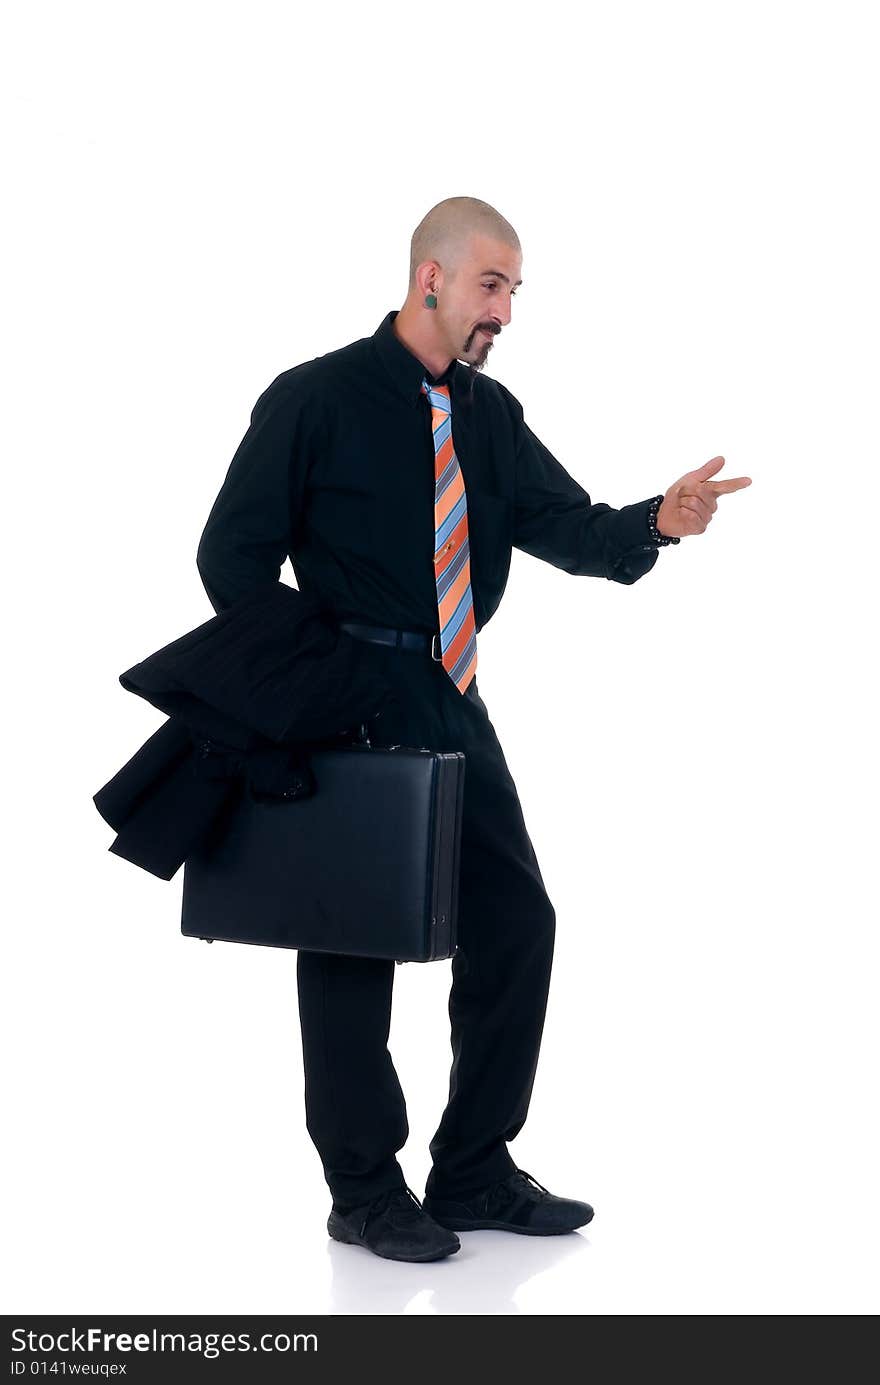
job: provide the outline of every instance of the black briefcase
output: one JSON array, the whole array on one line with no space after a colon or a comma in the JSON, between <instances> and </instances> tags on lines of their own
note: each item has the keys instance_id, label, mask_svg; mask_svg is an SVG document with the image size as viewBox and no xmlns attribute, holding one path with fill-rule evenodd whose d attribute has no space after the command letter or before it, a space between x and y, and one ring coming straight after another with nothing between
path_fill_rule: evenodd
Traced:
<instances>
[{"instance_id":1,"label":"black briefcase","mask_svg":"<svg viewBox=\"0 0 880 1385\"><path fill-rule=\"evenodd\" d=\"M193 937L407 961L446 959L457 951L457 911L465 753L439 753L422 747L372 746L367 742L313 750L309 758L316 786L312 795L293 801L255 799L244 784L211 839L184 861L181 932Z\"/></svg>"}]
</instances>

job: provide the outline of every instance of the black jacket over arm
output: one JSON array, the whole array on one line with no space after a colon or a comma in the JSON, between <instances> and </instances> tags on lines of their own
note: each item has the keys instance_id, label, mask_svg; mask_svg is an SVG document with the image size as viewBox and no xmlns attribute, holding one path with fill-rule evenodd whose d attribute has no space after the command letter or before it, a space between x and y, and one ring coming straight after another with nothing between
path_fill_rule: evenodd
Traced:
<instances>
[{"instance_id":1,"label":"black jacket over arm","mask_svg":"<svg viewBox=\"0 0 880 1385\"><path fill-rule=\"evenodd\" d=\"M168 714L168 719L94 797L96 808L118 835L110 850L164 879L171 879L187 856L210 833L244 779L252 793L289 798L304 797L316 788L307 749L347 732L379 711L391 693L390 685L368 666L368 646L330 624L313 599L278 581L262 584L221 612L120 675L120 684Z\"/></svg>"}]
</instances>

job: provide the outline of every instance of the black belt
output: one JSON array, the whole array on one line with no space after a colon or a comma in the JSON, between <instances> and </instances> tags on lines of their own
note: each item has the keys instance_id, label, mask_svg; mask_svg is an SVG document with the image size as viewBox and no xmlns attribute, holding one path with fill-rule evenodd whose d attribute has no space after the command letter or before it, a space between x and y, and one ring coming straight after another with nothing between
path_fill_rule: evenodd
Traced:
<instances>
[{"instance_id":1,"label":"black belt","mask_svg":"<svg viewBox=\"0 0 880 1385\"><path fill-rule=\"evenodd\" d=\"M404 650L419 652L430 652L432 659L438 662L442 661L439 633L429 635L423 632L345 622L340 622L340 628L358 638Z\"/></svg>"}]
</instances>

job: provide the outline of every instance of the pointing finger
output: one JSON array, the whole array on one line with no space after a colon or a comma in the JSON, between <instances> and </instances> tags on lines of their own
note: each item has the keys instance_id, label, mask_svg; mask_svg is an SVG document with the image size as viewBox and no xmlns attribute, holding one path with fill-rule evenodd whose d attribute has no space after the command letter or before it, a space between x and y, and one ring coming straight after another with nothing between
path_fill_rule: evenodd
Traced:
<instances>
[{"instance_id":1,"label":"pointing finger","mask_svg":"<svg viewBox=\"0 0 880 1385\"><path fill-rule=\"evenodd\" d=\"M692 476L698 480L703 481L716 474L724 464L725 460L724 456L716 456L691 473Z\"/></svg>"},{"instance_id":2,"label":"pointing finger","mask_svg":"<svg viewBox=\"0 0 880 1385\"><path fill-rule=\"evenodd\" d=\"M716 482L709 483L715 495L730 493L748 486L752 483L750 477L744 476L745 477L731 478Z\"/></svg>"}]
</instances>

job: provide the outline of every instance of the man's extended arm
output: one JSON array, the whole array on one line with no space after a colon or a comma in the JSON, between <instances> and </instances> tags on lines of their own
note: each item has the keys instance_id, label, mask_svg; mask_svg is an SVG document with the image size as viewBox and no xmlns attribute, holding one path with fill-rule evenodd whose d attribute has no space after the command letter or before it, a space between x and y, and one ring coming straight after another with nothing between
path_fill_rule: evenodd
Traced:
<instances>
[{"instance_id":1,"label":"man's extended arm","mask_svg":"<svg viewBox=\"0 0 880 1385\"><path fill-rule=\"evenodd\" d=\"M616 509L603 502L593 503L585 489L573 478L526 424L520 402L505 389L505 394L514 419L516 435L516 491L513 546L574 575L598 576L631 585L654 566L660 548L652 539L648 517L653 497Z\"/></svg>"}]
</instances>

